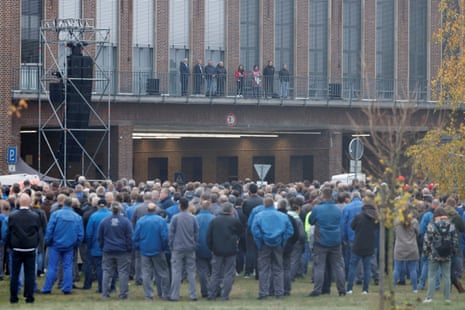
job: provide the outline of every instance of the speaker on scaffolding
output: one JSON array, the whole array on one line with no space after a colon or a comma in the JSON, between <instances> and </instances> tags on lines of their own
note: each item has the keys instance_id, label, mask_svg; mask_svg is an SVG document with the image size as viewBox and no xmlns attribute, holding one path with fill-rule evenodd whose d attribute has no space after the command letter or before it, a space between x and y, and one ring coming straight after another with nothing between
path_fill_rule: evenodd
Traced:
<instances>
[{"instance_id":1,"label":"speaker on scaffolding","mask_svg":"<svg viewBox=\"0 0 465 310\"><path fill-rule=\"evenodd\" d=\"M67 63L68 67L67 74L67 90L66 99L67 103L66 116L66 126L72 134L68 133L66 137L66 153L68 162L80 162L82 155L82 150L85 146L86 142L86 131L89 127L89 121L91 97L92 93L93 61L91 57L82 55L82 45L78 44L70 46L72 52L67 58ZM63 136L63 142L60 150L64 151L64 133Z\"/></svg>"}]
</instances>

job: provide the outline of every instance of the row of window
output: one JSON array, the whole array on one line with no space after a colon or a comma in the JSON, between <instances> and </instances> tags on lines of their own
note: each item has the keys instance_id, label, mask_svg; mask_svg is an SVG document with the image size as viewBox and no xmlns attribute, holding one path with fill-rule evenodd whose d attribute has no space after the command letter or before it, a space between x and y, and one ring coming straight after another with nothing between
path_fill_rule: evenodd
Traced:
<instances>
[{"instance_id":1,"label":"row of window","mask_svg":"<svg viewBox=\"0 0 465 310\"><path fill-rule=\"evenodd\" d=\"M342 15L343 40L342 45L342 78L361 80L362 10L361 0L343 0ZM309 75L326 80L328 76L329 0L309 0ZM395 0L376 0L376 79L394 80L395 52L394 48L395 16ZM133 72L151 72L153 67L154 27L154 5L152 0L133 0ZM413 81L420 80L427 80L427 0L409 0L409 79ZM240 12L237 25L240 29L240 61L248 72L256 64L260 64L260 0L240 0ZM295 0L275 0L274 18L275 22L275 67L280 68L282 64L287 63L292 75L294 66ZM191 2L187 0L169 0L170 25L169 23L170 71L176 71L182 59L189 56ZM205 59L211 59L215 63L225 58L225 0L205 0ZM40 22L43 10L43 0L22 0L22 41L21 58L23 63L39 63L38 45ZM103 52L97 61L100 66L112 70L117 70L117 57L118 19L118 0L96 0L96 26L100 28L110 28L109 52ZM59 0L59 18L80 18L82 14L82 0ZM64 63L65 51L62 47L60 61ZM239 64L231 64L230 70Z\"/></svg>"}]
</instances>

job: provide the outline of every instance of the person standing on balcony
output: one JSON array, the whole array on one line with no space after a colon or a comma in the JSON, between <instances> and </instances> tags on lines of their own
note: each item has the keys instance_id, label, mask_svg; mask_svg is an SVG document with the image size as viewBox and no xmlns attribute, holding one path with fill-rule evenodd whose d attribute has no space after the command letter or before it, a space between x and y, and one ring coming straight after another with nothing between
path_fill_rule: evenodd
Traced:
<instances>
[{"instance_id":1,"label":"person standing on balcony","mask_svg":"<svg viewBox=\"0 0 465 310\"><path fill-rule=\"evenodd\" d=\"M225 94L226 77L227 73L226 69L225 69L223 61L220 61L217 66L216 68L217 82L217 95L220 96L224 96Z\"/></svg>"},{"instance_id":2,"label":"person standing on balcony","mask_svg":"<svg viewBox=\"0 0 465 310\"><path fill-rule=\"evenodd\" d=\"M287 66L287 64L283 64L282 67L283 68L279 71L280 91L280 98L283 99L287 99L288 95L288 89L290 77L289 72Z\"/></svg>"},{"instance_id":3,"label":"person standing on balcony","mask_svg":"<svg viewBox=\"0 0 465 310\"><path fill-rule=\"evenodd\" d=\"M263 73L264 78L265 96L267 98L271 98L273 94L273 82L275 70L272 60L268 60L268 65L264 68Z\"/></svg>"},{"instance_id":4,"label":"person standing on balcony","mask_svg":"<svg viewBox=\"0 0 465 310\"><path fill-rule=\"evenodd\" d=\"M215 95L214 85L213 83L216 78L216 69L213 65L213 64L212 60L208 60L207 65L205 68L205 76L207 85L206 88L206 94L207 96L211 96Z\"/></svg>"},{"instance_id":5,"label":"person standing on balcony","mask_svg":"<svg viewBox=\"0 0 465 310\"><path fill-rule=\"evenodd\" d=\"M246 74L246 72L242 64L241 63L238 67L238 68L235 73L235 78L237 86L236 98L237 97L243 97L243 88L245 80Z\"/></svg>"},{"instance_id":6,"label":"person standing on balcony","mask_svg":"<svg viewBox=\"0 0 465 310\"><path fill-rule=\"evenodd\" d=\"M188 86L189 74L189 70L188 59L186 58L184 58L183 62L180 63L180 67L179 69L180 73L181 91L181 95L183 96L187 96Z\"/></svg>"},{"instance_id":7,"label":"person standing on balcony","mask_svg":"<svg viewBox=\"0 0 465 310\"><path fill-rule=\"evenodd\" d=\"M201 88L204 70L202 64L202 60L198 58L197 63L194 68L194 94L196 95L200 95L201 93Z\"/></svg>"},{"instance_id":8,"label":"person standing on balcony","mask_svg":"<svg viewBox=\"0 0 465 310\"><path fill-rule=\"evenodd\" d=\"M258 65L254 65L253 70L251 74L252 81L253 97L257 97L256 98L260 96L260 90L261 86L262 74L259 69L259 67Z\"/></svg>"}]
</instances>

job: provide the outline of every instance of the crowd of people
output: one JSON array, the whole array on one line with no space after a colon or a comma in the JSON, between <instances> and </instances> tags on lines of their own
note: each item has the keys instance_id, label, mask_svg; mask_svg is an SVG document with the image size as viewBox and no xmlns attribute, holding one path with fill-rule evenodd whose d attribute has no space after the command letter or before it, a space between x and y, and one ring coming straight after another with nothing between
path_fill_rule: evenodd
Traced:
<instances>
[{"instance_id":1,"label":"crowd of people","mask_svg":"<svg viewBox=\"0 0 465 310\"><path fill-rule=\"evenodd\" d=\"M272 61L269 60L261 73L258 65L254 65L249 76L241 63L234 74L234 78L236 86L236 97L240 98L244 97L246 88L252 87L252 96L257 98L263 96L268 99L278 95L274 93L274 84L275 68ZM205 96L225 96L227 93L226 89L227 71L222 60L215 67L212 60L207 60L207 65L203 66L202 59L197 59L197 63L194 66L192 74L193 80L193 95L197 96L205 94ZM283 64L281 69L278 73L279 88L279 98L284 99L288 99L290 76L287 64ZM189 92L189 79L191 75L188 60L186 57L180 64L179 68L181 88L181 96L187 96Z\"/></svg>"},{"instance_id":2,"label":"crowd of people","mask_svg":"<svg viewBox=\"0 0 465 310\"><path fill-rule=\"evenodd\" d=\"M105 300L117 291L120 299L128 299L130 280L142 287L145 299L180 300L181 280L188 282L188 298L197 301L197 283L202 298L228 300L237 275L258 280L258 300L274 297L280 299L291 295L293 281L300 277L311 277L313 288L308 296L313 297L331 293L331 283L335 280L338 296L354 294L354 283L362 284L361 294L367 294L371 284L377 285L379 280L379 242L379 215L376 201L377 187L354 180L351 184L309 181L286 184L269 184L260 187L250 180L219 184L190 182L183 186L158 180L136 184L134 180L90 182L80 175L72 185L61 186L57 183L33 185L28 182L3 187L1 206L0 280L8 271L10 280L10 303L19 303L18 293L24 285L25 302L34 303L34 293L51 294L56 281L63 294L72 294L81 273L84 277L82 289L88 290L94 288ZM451 283L461 294L465 292L460 281L463 269L465 226L463 209L454 196L437 197L432 186L417 190L408 189L409 198L394 224L394 257L393 276L396 285L404 285L409 279L413 294L427 287L425 303L431 302L434 292L441 283L445 301L450 303ZM46 274L42 289L37 287L37 277Z\"/></svg>"}]
</instances>

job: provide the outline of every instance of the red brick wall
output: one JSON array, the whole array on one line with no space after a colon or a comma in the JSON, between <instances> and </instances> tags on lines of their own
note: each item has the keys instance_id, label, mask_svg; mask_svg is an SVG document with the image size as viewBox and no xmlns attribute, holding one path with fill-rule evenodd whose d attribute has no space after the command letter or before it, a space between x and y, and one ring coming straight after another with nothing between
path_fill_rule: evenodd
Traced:
<instances>
[{"instance_id":1,"label":"red brick wall","mask_svg":"<svg viewBox=\"0 0 465 310\"><path fill-rule=\"evenodd\" d=\"M362 62L361 66L362 70L363 88L363 92L370 98L374 98L375 83L373 83L376 75L375 71L376 51L376 9L375 0L362 0L362 9L361 16L365 17L362 23L362 59L361 57Z\"/></svg>"},{"instance_id":2,"label":"red brick wall","mask_svg":"<svg viewBox=\"0 0 465 310\"><path fill-rule=\"evenodd\" d=\"M435 42L432 38L430 38L429 51L429 71L428 77L429 81L435 80L440 66L441 58L442 60L441 46ZM430 9L429 13L431 17L429 25L429 32L431 37L436 33L441 25L441 15L439 11L439 4L440 0L432 0L430 5Z\"/></svg>"},{"instance_id":3,"label":"red brick wall","mask_svg":"<svg viewBox=\"0 0 465 310\"><path fill-rule=\"evenodd\" d=\"M409 52L408 45L409 47L408 35L409 25L408 21L409 17L409 1L397 0L397 12L394 13L397 15L397 32L395 35L397 39L395 60L397 61L396 66L395 74L395 78L398 84L397 91L397 96L403 98L407 98L408 94L409 57Z\"/></svg>"},{"instance_id":4,"label":"red brick wall","mask_svg":"<svg viewBox=\"0 0 465 310\"><path fill-rule=\"evenodd\" d=\"M154 16L155 18L154 42L155 46L154 49L154 56L155 72L160 73L158 77L160 80L160 90L168 89L168 76L167 72L169 72L169 1L163 0L155 0L154 6L155 12Z\"/></svg>"},{"instance_id":5,"label":"red brick wall","mask_svg":"<svg viewBox=\"0 0 465 310\"><path fill-rule=\"evenodd\" d=\"M4 43L0 45L0 76L2 77L0 85L0 121L2 125L2 133L0 136L0 173L3 174L7 173L6 156L6 150L8 146L20 146L19 132L12 130L13 124L20 121L10 117L7 113L11 100L11 91L13 87L14 74L14 70L18 69L20 65L20 39L19 30L21 29L20 22L20 7L17 0L6 0L2 2L2 8L0 11L0 37Z\"/></svg>"},{"instance_id":6,"label":"red brick wall","mask_svg":"<svg viewBox=\"0 0 465 310\"><path fill-rule=\"evenodd\" d=\"M329 66L328 71L330 79L335 82L339 82L342 77L342 12L342 0L331 0L330 11L330 30L329 47L328 62Z\"/></svg>"},{"instance_id":7,"label":"red brick wall","mask_svg":"<svg viewBox=\"0 0 465 310\"><path fill-rule=\"evenodd\" d=\"M191 23L190 32L190 44L191 48L190 55L190 62L191 67L196 63L196 59L204 59L205 55L205 0L192 0L190 10L190 17Z\"/></svg>"},{"instance_id":8,"label":"red brick wall","mask_svg":"<svg viewBox=\"0 0 465 310\"><path fill-rule=\"evenodd\" d=\"M225 53L226 59L225 66L228 70L228 75L233 75L240 62L240 0L235 1L226 1L226 27L225 31L226 37L226 44Z\"/></svg>"},{"instance_id":9,"label":"red brick wall","mask_svg":"<svg viewBox=\"0 0 465 310\"><path fill-rule=\"evenodd\" d=\"M263 69L267 64L268 60L274 60L274 55L275 51L274 46L275 37L274 24L275 14L274 10L275 8L274 4L274 0L261 0L261 16L262 26L260 31L261 45L260 51L262 51L261 64L260 69Z\"/></svg>"},{"instance_id":10,"label":"red brick wall","mask_svg":"<svg viewBox=\"0 0 465 310\"><path fill-rule=\"evenodd\" d=\"M295 87L295 96L300 97L306 97L308 93L309 58L308 56L309 46L309 1L305 0L295 0L295 22L294 26L295 40L295 55L294 68L290 68L291 71L296 75L294 83Z\"/></svg>"},{"instance_id":11,"label":"red brick wall","mask_svg":"<svg viewBox=\"0 0 465 310\"><path fill-rule=\"evenodd\" d=\"M120 0L120 6L118 12L120 13L119 18L119 28L118 35L119 33L118 50L118 69L120 72L119 83L121 92L131 92L132 88L132 75L133 65L132 57L133 51L132 47L133 35L133 0Z\"/></svg>"}]
</instances>

